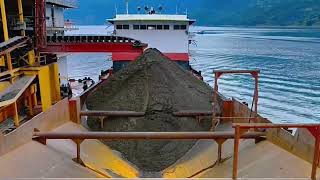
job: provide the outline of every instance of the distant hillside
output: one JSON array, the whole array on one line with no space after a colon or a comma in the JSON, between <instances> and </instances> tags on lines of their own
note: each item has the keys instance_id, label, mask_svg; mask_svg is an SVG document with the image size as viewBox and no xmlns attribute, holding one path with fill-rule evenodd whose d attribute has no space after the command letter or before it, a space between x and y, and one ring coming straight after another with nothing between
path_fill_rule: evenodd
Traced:
<instances>
[{"instance_id":1,"label":"distant hillside","mask_svg":"<svg viewBox=\"0 0 320 180\"><path fill-rule=\"evenodd\" d=\"M130 13L136 13L138 6L142 7L146 5L157 7L161 5L165 8L164 13L176 13L176 8L181 15L187 11L190 18L197 19L197 25L205 25L209 26L218 25L245 25L254 26L259 25L282 26L320 26L320 0L130 0ZM79 0L79 8L74 10L70 10L66 12L66 17L71 19L78 24L104 24L106 19L114 16L117 8L118 13L125 13L125 5L124 0Z\"/></svg>"}]
</instances>

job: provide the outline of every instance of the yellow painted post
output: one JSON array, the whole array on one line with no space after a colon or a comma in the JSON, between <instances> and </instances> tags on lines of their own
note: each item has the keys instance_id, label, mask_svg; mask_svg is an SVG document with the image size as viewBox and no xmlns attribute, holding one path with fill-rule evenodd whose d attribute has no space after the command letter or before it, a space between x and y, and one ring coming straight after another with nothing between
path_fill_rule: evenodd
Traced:
<instances>
[{"instance_id":1,"label":"yellow painted post","mask_svg":"<svg viewBox=\"0 0 320 180\"><path fill-rule=\"evenodd\" d=\"M35 84L31 86L31 93L33 96L33 104L35 107L38 103L37 100L37 96L36 91L37 93L37 88L36 84Z\"/></svg>"},{"instance_id":2,"label":"yellow painted post","mask_svg":"<svg viewBox=\"0 0 320 180\"><path fill-rule=\"evenodd\" d=\"M9 52L6 56L7 57L7 61L8 71L9 69L11 76L12 74L12 70L13 68L11 59L11 55Z\"/></svg>"},{"instance_id":3,"label":"yellow painted post","mask_svg":"<svg viewBox=\"0 0 320 180\"><path fill-rule=\"evenodd\" d=\"M15 126L18 127L20 126L19 116L18 112L17 103L16 101L13 105L14 107L14 116L13 117Z\"/></svg>"},{"instance_id":4,"label":"yellow painted post","mask_svg":"<svg viewBox=\"0 0 320 180\"><path fill-rule=\"evenodd\" d=\"M56 102L57 102L61 100L60 84L59 75L59 68L58 63L55 63L51 65L52 70L50 76L51 74L52 80L53 78L52 83L53 83L52 86L52 90L54 95L53 95L55 103Z\"/></svg>"},{"instance_id":5,"label":"yellow painted post","mask_svg":"<svg viewBox=\"0 0 320 180\"><path fill-rule=\"evenodd\" d=\"M0 56L0 66L4 67L5 65L5 60L3 55L1 58Z\"/></svg>"},{"instance_id":6,"label":"yellow painted post","mask_svg":"<svg viewBox=\"0 0 320 180\"><path fill-rule=\"evenodd\" d=\"M51 106L52 105L51 88L50 82L51 80L49 66L42 66L38 73L40 89L40 94L41 98L42 108L43 112L47 111Z\"/></svg>"},{"instance_id":7,"label":"yellow painted post","mask_svg":"<svg viewBox=\"0 0 320 180\"><path fill-rule=\"evenodd\" d=\"M18 0L18 4L19 16L19 20L22 26L23 23L24 25L24 20L23 9L22 0ZM23 28L21 31L21 35L24 36L25 36L25 31Z\"/></svg>"},{"instance_id":8,"label":"yellow painted post","mask_svg":"<svg viewBox=\"0 0 320 180\"><path fill-rule=\"evenodd\" d=\"M28 55L29 65L32 66L35 64L35 54L34 50L32 50L28 52Z\"/></svg>"},{"instance_id":9,"label":"yellow painted post","mask_svg":"<svg viewBox=\"0 0 320 180\"><path fill-rule=\"evenodd\" d=\"M6 13L5 4L4 0L0 0L0 6L2 19L2 23L4 36L4 40L7 41L9 40L8 29L7 24Z\"/></svg>"},{"instance_id":10,"label":"yellow painted post","mask_svg":"<svg viewBox=\"0 0 320 180\"><path fill-rule=\"evenodd\" d=\"M32 94L29 94L28 97L27 101L28 101L29 115L32 116L33 116L33 107L32 98Z\"/></svg>"}]
</instances>

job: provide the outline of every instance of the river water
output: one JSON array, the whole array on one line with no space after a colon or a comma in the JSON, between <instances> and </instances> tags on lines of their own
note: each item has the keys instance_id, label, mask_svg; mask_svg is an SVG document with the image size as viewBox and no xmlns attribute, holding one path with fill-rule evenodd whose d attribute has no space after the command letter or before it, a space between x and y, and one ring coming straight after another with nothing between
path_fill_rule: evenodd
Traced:
<instances>
[{"instance_id":1,"label":"river water","mask_svg":"<svg viewBox=\"0 0 320 180\"><path fill-rule=\"evenodd\" d=\"M202 71L205 81L212 86L214 77L213 72L214 69L261 69L259 85L259 113L268 118L274 122L309 122L320 121L320 29L305 29L257 28L211 27L194 27L192 31L207 30L212 30L210 34L201 34L194 36L195 44L190 46L190 53L192 58L191 63L195 69ZM75 54L68 57L68 72L70 78L80 78L86 76L94 77L96 79L102 69L110 68L112 63L108 54ZM234 97L251 105L254 86L254 80L248 75L225 75L219 81L219 89L226 97ZM110 28L106 29L105 26L82 26L76 31L68 32L68 34L109 34Z\"/></svg>"}]
</instances>

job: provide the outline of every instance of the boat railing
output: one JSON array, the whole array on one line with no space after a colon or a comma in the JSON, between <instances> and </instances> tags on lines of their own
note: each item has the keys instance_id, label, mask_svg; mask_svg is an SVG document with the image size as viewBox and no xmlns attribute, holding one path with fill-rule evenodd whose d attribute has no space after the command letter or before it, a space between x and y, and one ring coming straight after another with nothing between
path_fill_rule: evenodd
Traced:
<instances>
[{"instance_id":1,"label":"boat railing","mask_svg":"<svg viewBox=\"0 0 320 180\"><path fill-rule=\"evenodd\" d=\"M240 139L242 135L246 133L252 129L277 129L281 128L285 129L292 128L305 128L313 135L315 139L314 154L312 166L311 178L312 180L316 180L317 167L319 166L320 141L320 124L300 124L302 123L296 124L283 124L263 123L234 123L233 126L235 135L234 140L234 144L233 165L233 176L232 174L233 179L237 179L238 164L239 148Z\"/></svg>"},{"instance_id":2,"label":"boat railing","mask_svg":"<svg viewBox=\"0 0 320 180\"><path fill-rule=\"evenodd\" d=\"M89 139L119 140L193 140L208 139L215 140L219 146L218 151L218 160L222 159L221 157L222 145L226 140L230 139L234 139L233 169L232 175L233 179L237 179L239 148L240 139L257 139L266 137L267 133L264 131L260 132L250 131L252 129L264 129L264 130L272 128L307 128L316 139L314 151L314 155L312 167L311 178L312 180L316 180L316 171L319 164L319 157L320 147L319 149L320 141L320 124L283 124L261 123L233 123L234 132L224 132L92 132L70 133L48 132L40 132L38 131L34 132L34 136L33 139L45 145L48 139L70 139L76 143L77 149L77 155L75 161L78 163L82 163L80 155L80 145L84 140Z\"/></svg>"},{"instance_id":3,"label":"boat railing","mask_svg":"<svg viewBox=\"0 0 320 180\"><path fill-rule=\"evenodd\" d=\"M50 3L61 5L66 6L70 8L74 8L78 7L78 1L76 0L48 0L45 2Z\"/></svg>"}]
</instances>

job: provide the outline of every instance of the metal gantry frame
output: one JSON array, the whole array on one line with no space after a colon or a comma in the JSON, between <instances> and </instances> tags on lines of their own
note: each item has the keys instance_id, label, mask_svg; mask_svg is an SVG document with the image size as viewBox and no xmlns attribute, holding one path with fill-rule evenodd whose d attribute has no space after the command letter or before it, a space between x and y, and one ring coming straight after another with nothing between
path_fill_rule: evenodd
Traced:
<instances>
[{"instance_id":1,"label":"metal gantry frame","mask_svg":"<svg viewBox=\"0 0 320 180\"><path fill-rule=\"evenodd\" d=\"M251 74L255 81L255 86L253 98L254 114L255 112L254 118L248 117L249 121L249 123L252 118L256 123L258 120L258 110L259 84L259 76L260 70L214 70L215 78L214 84L213 103L212 123L212 129L217 118L216 116L216 112L215 110L218 103L217 100L219 88L218 81L221 76L225 74Z\"/></svg>"}]
</instances>

